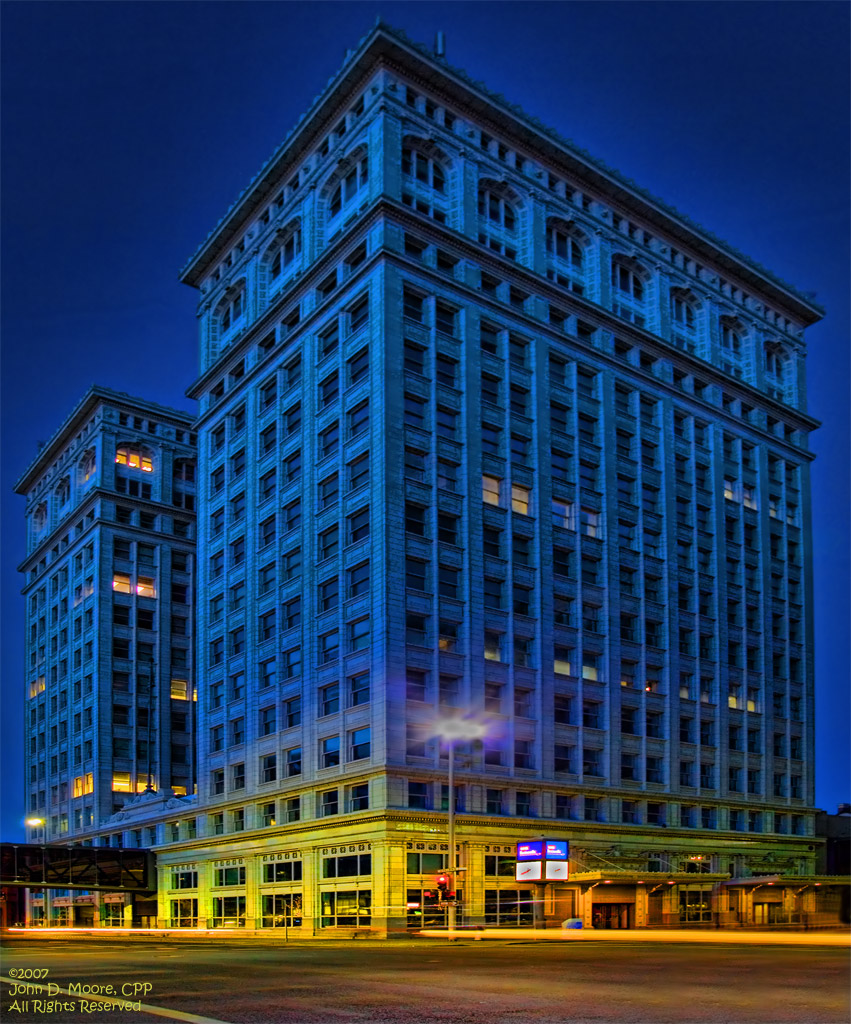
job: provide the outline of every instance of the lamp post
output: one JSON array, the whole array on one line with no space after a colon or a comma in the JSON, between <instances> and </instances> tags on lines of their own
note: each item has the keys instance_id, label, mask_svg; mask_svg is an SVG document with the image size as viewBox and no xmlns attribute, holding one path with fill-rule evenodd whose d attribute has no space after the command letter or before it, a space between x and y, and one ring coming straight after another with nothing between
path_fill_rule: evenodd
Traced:
<instances>
[{"instance_id":1,"label":"lamp post","mask_svg":"<svg viewBox=\"0 0 851 1024\"><path fill-rule=\"evenodd\" d=\"M448 764L448 845L449 849L448 862L448 871L453 883L453 890L458 891L456 886L455 839L455 818L454 751L456 742L481 738L487 733L487 725L473 719L460 717L442 717L435 721L433 735L447 744ZM447 923L448 937L451 941L456 927L456 919L457 909L456 904L453 899L448 905Z\"/></svg>"}]
</instances>

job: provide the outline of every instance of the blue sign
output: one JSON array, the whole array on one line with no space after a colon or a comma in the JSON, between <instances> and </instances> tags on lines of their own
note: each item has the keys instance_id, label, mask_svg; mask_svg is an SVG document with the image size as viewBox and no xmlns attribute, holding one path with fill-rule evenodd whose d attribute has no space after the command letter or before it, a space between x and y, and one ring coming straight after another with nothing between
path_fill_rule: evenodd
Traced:
<instances>
[{"instance_id":1,"label":"blue sign","mask_svg":"<svg viewBox=\"0 0 851 1024\"><path fill-rule=\"evenodd\" d=\"M534 860L539 860L543 859L543 849L544 845L542 841L532 841L534 842L518 843L516 849L516 858L519 861Z\"/></svg>"},{"instance_id":2,"label":"blue sign","mask_svg":"<svg viewBox=\"0 0 851 1024\"><path fill-rule=\"evenodd\" d=\"M568 842L560 840L546 840L546 849L545 856L547 860L564 860L568 859Z\"/></svg>"}]
</instances>

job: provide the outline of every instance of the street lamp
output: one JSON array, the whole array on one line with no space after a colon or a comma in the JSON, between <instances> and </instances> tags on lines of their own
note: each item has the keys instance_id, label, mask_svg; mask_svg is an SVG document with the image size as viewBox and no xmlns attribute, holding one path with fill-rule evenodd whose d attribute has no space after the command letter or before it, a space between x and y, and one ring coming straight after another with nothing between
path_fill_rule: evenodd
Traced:
<instances>
[{"instance_id":1,"label":"street lamp","mask_svg":"<svg viewBox=\"0 0 851 1024\"><path fill-rule=\"evenodd\" d=\"M454 748L456 743L482 738L488 733L486 724L468 717L448 716L436 719L433 724L433 736L446 743L448 750L448 837L449 857L448 870L451 878L455 879L456 874L455 853L455 802L454 779ZM449 903L447 921L449 939L456 928L456 905L454 901Z\"/></svg>"}]
</instances>

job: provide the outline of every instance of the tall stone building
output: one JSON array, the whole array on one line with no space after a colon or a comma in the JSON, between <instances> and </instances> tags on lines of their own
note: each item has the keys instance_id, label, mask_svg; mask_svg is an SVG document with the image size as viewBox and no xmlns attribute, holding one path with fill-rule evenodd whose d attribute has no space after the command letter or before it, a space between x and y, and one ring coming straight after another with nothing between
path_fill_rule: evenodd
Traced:
<instances>
[{"instance_id":1,"label":"tall stone building","mask_svg":"<svg viewBox=\"0 0 851 1024\"><path fill-rule=\"evenodd\" d=\"M29 841L50 843L75 842L147 846L157 841L150 831L124 836L109 825L127 802L148 791L192 798L195 788L192 594L194 586L195 438L191 415L95 385L84 396L18 481L15 490L26 497L27 555L20 567L25 577L26 624L26 792Z\"/></svg>"},{"instance_id":2,"label":"tall stone building","mask_svg":"<svg viewBox=\"0 0 851 1024\"><path fill-rule=\"evenodd\" d=\"M813 819L813 667L808 435L818 424L806 411L803 331L823 314L813 301L404 35L379 24L361 43L184 268L181 279L199 291L200 375L188 393L198 401L198 803L158 839L162 925L298 929L329 936L354 927L388 934L443 920L434 874L448 867L446 721L480 738L455 743L456 887L465 921L504 925L530 922L535 899L552 921L576 915L597 925L774 921L815 910ZM571 878L543 889L514 881L514 844L538 834L571 841ZM754 893L758 873L777 880Z\"/></svg>"}]
</instances>

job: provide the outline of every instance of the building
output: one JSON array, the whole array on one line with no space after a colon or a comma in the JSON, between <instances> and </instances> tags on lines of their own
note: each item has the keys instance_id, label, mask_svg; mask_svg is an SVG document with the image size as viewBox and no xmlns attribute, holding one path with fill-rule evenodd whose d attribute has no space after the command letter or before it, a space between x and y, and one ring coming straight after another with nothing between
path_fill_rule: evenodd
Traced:
<instances>
[{"instance_id":1,"label":"building","mask_svg":"<svg viewBox=\"0 0 851 1024\"><path fill-rule=\"evenodd\" d=\"M191 415L96 386L85 395L17 482L16 491L26 497L27 553L19 568L24 575L27 703L25 712L27 833L30 842L149 846L156 842L156 816L146 815L145 828L117 827L128 802L156 805L166 799L195 799L193 640L195 438ZM75 898L53 889L52 909L35 900L35 917L74 924ZM78 895L76 922L92 920L96 900Z\"/></svg>"},{"instance_id":2,"label":"building","mask_svg":"<svg viewBox=\"0 0 851 1024\"><path fill-rule=\"evenodd\" d=\"M459 718L485 735L455 746L456 886L466 923L525 924L538 898L550 923L574 916L607 927L795 922L823 908L814 869L812 612L808 434L819 424L806 412L803 331L823 315L814 302L405 36L378 23L188 262L181 279L199 291L200 375L187 393L198 402L198 799L157 832L161 926L397 934L444 919L434 875L448 867L446 718ZM514 880L514 844L537 834L571 841L571 877L540 892Z\"/></svg>"}]
</instances>

